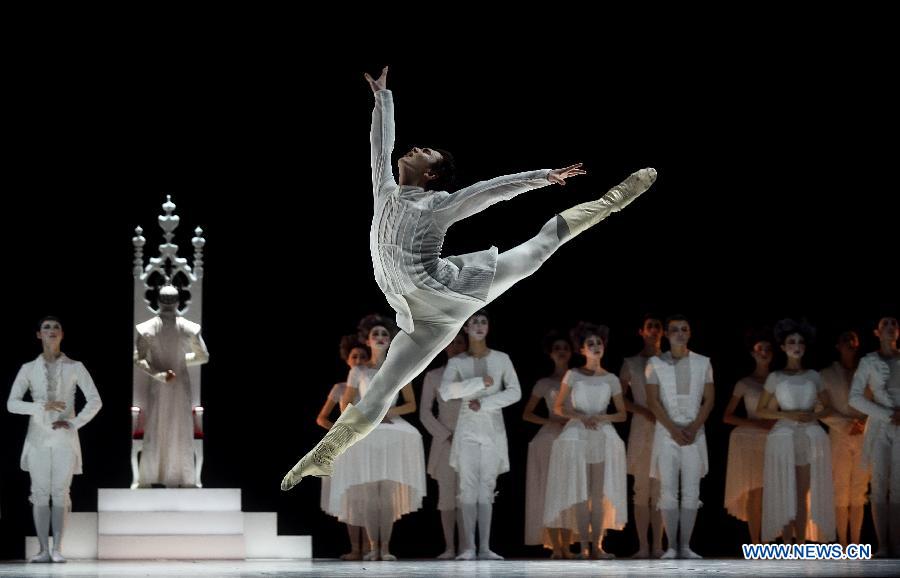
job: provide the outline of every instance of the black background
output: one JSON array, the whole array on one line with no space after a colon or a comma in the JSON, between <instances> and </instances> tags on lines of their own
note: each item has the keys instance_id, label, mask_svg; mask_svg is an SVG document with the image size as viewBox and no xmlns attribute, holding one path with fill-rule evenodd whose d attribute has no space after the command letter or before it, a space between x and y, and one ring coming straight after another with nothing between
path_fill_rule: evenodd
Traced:
<instances>
[{"instance_id":1,"label":"black background","mask_svg":"<svg viewBox=\"0 0 900 578\"><path fill-rule=\"evenodd\" d=\"M161 238L155 219L168 192L182 220L175 239L187 257L193 227L202 226L206 235L203 331L212 359L202 372L206 433L204 487L242 488L244 511L278 511L281 534L312 534L315 557L334 557L347 549L344 527L319 510L319 481L304 482L289 494L278 491L281 477L324 433L313 421L330 386L346 376L337 352L338 339L370 311L390 312L373 279L367 242L371 211L368 135L372 97L361 73L389 64L396 109L397 153L414 145L443 147L456 153L462 185L501 174L584 162L589 173L565 186L536 190L455 225L446 239L445 255L497 246L503 250L530 238L553 213L597 196L641 166L657 167L659 181L640 201L564 247L540 269L492 305L489 345L512 355L526 397L535 381L552 369L539 348L542 334L586 318L612 327L605 366L618 373L623 358L641 348L636 332L643 312L684 313L693 321L692 349L712 357L718 398L707 426L711 470L703 482L694 546L702 555L734 556L750 537L722 508L728 431L720 419L734 383L753 368L743 342L744 331L789 316L806 316L820 331L807 359L818 370L832 361L836 333L854 327L862 333L864 351L875 347L870 324L883 311L896 313L896 102L879 34L825 29L808 39L786 23L734 36L726 26L647 33L640 21L604 21L571 33L556 30L556 15L491 39L476 22L447 36L415 37L373 26L346 43L339 37L320 43L284 31L218 32L215 42L189 42L163 31L135 47L123 30L112 43L83 38L71 47L36 48L11 68L2 238L5 265L0 380L9 387L19 366L39 354L34 325L47 312L63 317L66 334L63 350L89 367L105 403L102 412L80 432L86 472L72 484L75 511L95 511L97 489L129 485L132 332L131 277L133 227L143 225L149 255ZM526 445L538 428L521 420L523 401L505 409L512 471L499 479L493 534L494 550L509 557L540 556L542 550L522 545ZM17 468L27 418L0 412L0 559L23 556L23 536L32 533L27 474ZM435 488L431 479L424 508L396 523L392 547L399 557L432 557L443 551ZM608 537L608 550L624 556L637 548L633 525ZM382 52L370 48L383 35L400 42ZM863 541L874 540L868 516Z\"/></svg>"}]
</instances>

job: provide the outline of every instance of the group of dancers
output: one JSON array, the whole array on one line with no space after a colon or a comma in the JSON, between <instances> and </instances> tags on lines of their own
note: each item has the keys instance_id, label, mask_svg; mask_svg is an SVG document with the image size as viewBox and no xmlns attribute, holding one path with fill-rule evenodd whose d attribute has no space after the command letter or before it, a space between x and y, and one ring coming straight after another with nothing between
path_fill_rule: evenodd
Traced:
<instances>
[{"instance_id":1,"label":"group of dancers","mask_svg":"<svg viewBox=\"0 0 900 578\"><path fill-rule=\"evenodd\" d=\"M520 399L520 386L508 355L487 348L483 339L490 324L483 308L538 268L562 245L631 203L650 188L658 176L653 168L638 170L598 199L571 207L548 220L533 238L501 254L496 247L464 255L441 257L442 242L451 224L523 193L587 173L580 163L556 170L540 170L493 178L450 192L456 171L453 156L444 149L414 147L399 159L397 181L390 166L394 137L393 99L385 67L378 78L365 74L375 99L370 136L373 197L370 249L376 281L396 315L398 332L389 320L381 320L364 336L373 354L368 366L352 368L341 401L342 413L319 442L283 478L281 488L287 491L307 476L331 477L327 511L367 529L371 559L394 559L388 548L392 520L420 504L424 482L420 467L413 463L404 482L391 463L424 461L422 455L393 457L386 451L389 432L410 436L401 446L413 453L415 432L399 415L415 410L409 383L464 331L470 340L466 351L449 358L438 385L430 379L441 403L459 405L439 413L435 448L447 455L449 470L429 459L429 469L446 491L455 493L455 512L443 515L445 534L458 514L463 534L457 559L499 559L490 548L491 507L497 475L510 469L502 409ZM635 516L641 545L638 555L697 558L689 544L699 506L699 484L709 467L704 425L711 412L715 393L710 359L689 350L690 324L684 317L675 316L640 330L649 334L665 332L671 348L662 354L657 345L627 361L619 378L601 367L609 330L586 323L575 330L573 346L588 360L583 367L564 371L556 394L548 384L537 391L553 409L537 440L548 465L535 465L529 489L543 504L528 501L531 540L537 534L563 558L572 539L581 543L580 557L609 558L601 543L604 531L625 526L626 471L635 475ZM736 392L749 408L755 395L759 400L734 443L758 443L762 436L746 428L768 429L763 450L760 537L826 541L835 538L835 513L829 435L816 423L834 412L822 377L801 365L810 328L786 319L776 329L776 341L789 357L786 369L770 373L762 385L750 379ZM895 443L900 404L896 318L887 317L878 322L882 348L861 363L846 405L848 419L861 419L848 411L850 406L869 416L862 457L870 465L880 554L900 554L897 527L887 540L889 521L900 520L900 465L900 440ZM755 509L760 500L747 471L729 480L730 507L756 527ZM634 421L629 438L629 452L611 424L626 419L628 388ZM652 552L645 532L652 521L655 532ZM665 528L669 547L662 551L660 526ZM450 511L454 500L442 497L442 512ZM444 558L456 554L450 539ZM404 403L394 405L402 389Z\"/></svg>"},{"instance_id":2,"label":"group of dancers","mask_svg":"<svg viewBox=\"0 0 900 578\"><path fill-rule=\"evenodd\" d=\"M704 424L709 417L715 392L710 359L688 349L690 322L676 314L665 320L646 315L638 332L644 343L641 352L625 359L617 376L602 365L610 334L606 326L581 322L567 334L552 332L544 338L544 350L553 362L554 371L534 384L521 418L541 426L527 448L524 542L552 549L552 558L612 558L602 545L606 530L623 530L628 521L626 475L633 476L633 522L640 545L633 558L698 558L689 545L700 502L700 479L709 471ZM859 543L869 481L879 556L899 555L896 500L897 468L897 400L900 393L900 354L897 350L898 325L895 317L883 317L874 330L880 349L859 359L860 337L853 331L842 332L837 341L838 360L821 371L803 368L804 353L815 332L810 324L782 319L773 331L752 333L747 344L756 368L735 385L721 420L733 425L728 452L724 506L730 514L748 524L751 543L775 541ZM404 386L402 402L393 404L382 424L335 461L331 485L323 478L322 509L348 524L352 548L344 559L395 559L388 549L392 522L421 507L425 489L424 470L437 481L445 548L439 559L499 559L490 547L491 512L497 476L510 468L502 408L521 400L521 388L510 357L485 345L490 322L486 312L478 311L445 350L447 363L426 373L418 407L420 421L432 438L426 463L420 431L398 416L418 409L410 384ZM366 392L359 377L377 372L396 327L385 317L370 315L361 321L359 334L344 337L340 353L351 368L347 383L335 384L316 421L328 430L337 402L345 406ZM770 370L777 347L788 358L784 369ZM626 421L630 416L627 445L612 424ZM570 368L573 354L579 354L584 363ZM664 335L671 348L662 352Z\"/></svg>"}]
</instances>

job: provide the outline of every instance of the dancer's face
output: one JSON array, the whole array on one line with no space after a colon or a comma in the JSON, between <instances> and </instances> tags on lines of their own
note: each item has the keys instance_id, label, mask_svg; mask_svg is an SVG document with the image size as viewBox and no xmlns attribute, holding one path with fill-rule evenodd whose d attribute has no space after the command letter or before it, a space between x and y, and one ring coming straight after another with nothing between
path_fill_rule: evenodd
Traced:
<instances>
[{"instance_id":1,"label":"dancer's face","mask_svg":"<svg viewBox=\"0 0 900 578\"><path fill-rule=\"evenodd\" d=\"M898 333L900 333L900 326L897 319L893 317L885 317L880 319L875 334L879 339L883 338L889 341L894 341L898 339Z\"/></svg>"},{"instance_id":2,"label":"dancer's face","mask_svg":"<svg viewBox=\"0 0 900 578\"><path fill-rule=\"evenodd\" d=\"M663 332L662 320L649 318L645 320L645 321L643 326L639 332L645 343L652 345L658 343L661 339Z\"/></svg>"},{"instance_id":3,"label":"dancer's face","mask_svg":"<svg viewBox=\"0 0 900 578\"><path fill-rule=\"evenodd\" d=\"M756 362L762 364L767 365L771 363L774 353L772 344L768 341L759 341L754 344L751 355Z\"/></svg>"},{"instance_id":4,"label":"dancer's face","mask_svg":"<svg viewBox=\"0 0 900 578\"><path fill-rule=\"evenodd\" d=\"M347 363L350 368L353 368L364 364L368 362L369 358L368 352L363 347L354 347L351 351L347 359Z\"/></svg>"},{"instance_id":5,"label":"dancer's face","mask_svg":"<svg viewBox=\"0 0 900 578\"><path fill-rule=\"evenodd\" d=\"M384 326L375 326L370 330L367 343L373 351L387 349L390 344L391 340L390 332Z\"/></svg>"},{"instance_id":6,"label":"dancer's face","mask_svg":"<svg viewBox=\"0 0 900 578\"><path fill-rule=\"evenodd\" d=\"M605 352L605 345L601 337L594 335L589 335L585 340L580 350L581 354L589 360L601 360Z\"/></svg>"},{"instance_id":7,"label":"dancer's face","mask_svg":"<svg viewBox=\"0 0 900 578\"><path fill-rule=\"evenodd\" d=\"M41 325L39 330L36 334L37 338L41 340L43 347L52 348L59 345L63 337L63 331L59 322L54 320L45 320Z\"/></svg>"},{"instance_id":8,"label":"dancer's face","mask_svg":"<svg viewBox=\"0 0 900 578\"><path fill-rule=\"evenodd\" d=\"M858 335L852 330L841 335L836 347L841 356L848 355L855 355L859 348L860 344Z\"/></svg>"},{"instance_id":9,"label":"dancer's face","mask_svg":"<svg viewBox=\"0 0 900 578\"><path fill-rule=\"evenodd\" d=\"M788 335L784 343L781 347L788 357L790 359L800 359L805 355L806 345L804 337L799 333L793 333Z\"/></svg>"},{"instance_id":10,"label":"dancer's face","mask_svg":"<svg viewBox=\"0 0 900 578\"><path fill-rule=\"evenodd\" d=\"M567 365L571 358L572 353L572 349L568 341L561 339L554 341L551 347L550 356L554 363L562 365Z\"/></svg>"},{"instance_id":11,"label":"dancer's face","mask_svg":"<svg viewBox=\"0 0 900 578\"><path fill-rule=\"evenodd\" d=\"M489 331L489 321L487 317L483 315L476 315L469 319L465 327L466 334L467 334L470 341L484 341Z\"/></svg>"},{"instance_id":12,"label":"dancer's face","mask_svg":"<svg viewBox=\"0 0 900 578\"><path fill-rule=\"evenodd\" d=\"M451 343L444 349L449 359L467 350L467 343L465 337L462 333L458 333Z\"/></svg>"},{"instance_id":13,"label":"dancer's face","mask_svg":"<svg viewBox=\"0 0 900 578\"><path fill-rule=\"evenodd\" d=\"M425 175L426 177L431 174L431 168L433 167L443 159L442 155L438 152L426 147L425 148L413 147L409 152L398 160L398 167L406 170L415 175Z\"/></svg>"},{"instance_id":14,"label":"dancer's face","mask_svg":"<svg viewBox=\"0 0 900 578\"><path fill-rule=\"evenodd\" d=\"M670 322L666 332L666 336L672 346L686 346L691 336L691 331L689 323L684 320L675 320Z\"/></svg>"}]
</instances>

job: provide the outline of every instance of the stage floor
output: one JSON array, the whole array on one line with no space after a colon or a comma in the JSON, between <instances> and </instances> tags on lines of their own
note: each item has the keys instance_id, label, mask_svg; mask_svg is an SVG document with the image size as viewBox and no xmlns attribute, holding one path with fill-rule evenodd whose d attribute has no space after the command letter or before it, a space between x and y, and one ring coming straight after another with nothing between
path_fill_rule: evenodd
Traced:
<instances>
[{"instance_id":1,"label":"stage floor","mask_svg":"<svg viewBox=\"0 0 900 578\"><path fill-rule=\"evenodd\" d=\"M748 561L733 559L711 559L695 561L626 560L594 561L513 560L497 562L450 562L427 560L407 560L395 562L343 562L334 560L318 559L289 561L198 561L194 562L172 561L72 561L66 564L29 564L22 562L0 562L0 577L16 576L117 577L142 576L238 576L242 577L267 576L415 576L429 577L516 576L583 576L587 575L644 576L666 576L714 574L718 576L867 576L900 576L900 560L790 562Z\"/></svg>"}]
</instances>

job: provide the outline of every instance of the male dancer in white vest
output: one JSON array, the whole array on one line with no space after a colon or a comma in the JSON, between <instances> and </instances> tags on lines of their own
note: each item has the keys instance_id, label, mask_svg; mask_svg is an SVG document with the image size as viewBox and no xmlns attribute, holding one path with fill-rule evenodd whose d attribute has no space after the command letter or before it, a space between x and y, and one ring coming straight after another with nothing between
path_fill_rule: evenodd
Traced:
<instances>
[{"instance_id":1,"label":"male dancer in white vest","mask_svg":"<svg viewBox=\"0 0 900 578\"><path fill-rule=\"evenodd\" d=\"M849 398L850 406L868 415L863 446L863 457L871 467L871 487L870 498L874 523L879 544L876 556L885 557L890 554L896 557L900 556L900 352L897 347L899 329L897 317L887 316L879 320L875 333L880 343L879 350L868 354L861 359L853 377ZM873 393L873 400L866 399L864 392L867 385Z\"/></svg>"},{"instance_id":2,"label":"male dancer in white vest","mask_svg":"<svg viewBox=\"0 0 900 578\"><path fill-rule=\"evenodd\" d=\"M704 425L714 405L714 387L712 370L709 358L690 351L687 346L692 332L688 320L680 314L666 319L666 335L671 347L670 351L651 358L646 367L647 404L656 417L653 449L651 461L651 475L660 481L659 505L670 546L661 558L701 558L690 547L690 540L700 504L699 495L700 480L708 472L708 457ZM681 484L681 499L679 504L679 477ZM680 537L676 540L680 523Z\"/></svg>"},{"instance_id":3,"label":"male dancer in white vest","mask_svg":"<svg viewBox=\"0 0 900 578\"><path fill-rule=\"evenodd\" d=\"M468 351L449 360L443 376L439 394L445 400L460 399L462 403L451 446L450 464L459 474L458 509L461 515L465 539L458 560L470 560L475 558L475 538L476 516L480 542L478 552L478 559L499 560L503 558L490 549L490 538L492 511L497 475L509 471L508 445L502 409L520 400L521 390L517 375L508 354L488 348L485 341L489 328L489 319L483 310L474 314L463 326L469 341Z\"/></svg>"},{"instance_id":4,"label":"male dancer in white vest","mask_svg":"<svg viewBox=\"0 0 900 578\"><path fill-rule=\"evenodd\" d=\"M61 549L64 532L65 517L70 505L70 491L73 475L82 473L82 457L78 430L90 421L100 410L102 403L92 378L82 363L69 358L59 350L63 335L62 325L58 318L48 316L41 320L36 337L41 340L43 351L36 359L23 365L16 376L7 403L8 412L31 416L20 462L21 469L29 472L31 480L31 502L40 551L31 562L65 562ZM77 415L75 411L75 388L80 388L87 403ZM51 516L54 542L52 553L48 547ZM25 393L29 393L32 401L24 401Z\"/></svg>"},{"instance_id":5,"label":"male dancer in white vest","mask_svg":"<svg viewBox=\"0 0 900 578\"><path fill-rule=\"evenodd\" d=\"M436 149L415 147L398 160L399 182L395 180L390 164L394 141L393 100L387 85L387 66L378 79L365 75L375 98L371 134L374 214L370 231L370 249L376 281L396 314L400 332L392 342L390 352L358 405L349 405L323 439L283 477L281 488L288 491L305 476L330 476L335 458L368 434L382 419L399 390L419 374L455 337L466 319L520 281L534 273L561 245L631 203L654 183L657 172L651 168L639 170L597 200L576 205L549 219L535 237L501 254L495 246L482 251L443 258L440 253L448 228L458 221L478 213L499 202L510 199L529 190L553 184L564 185L568 178L585 174L579 163L560 169L534 171L498 177L448 193L455 167L450 153Z\"/></svg>"}]
</instances>

